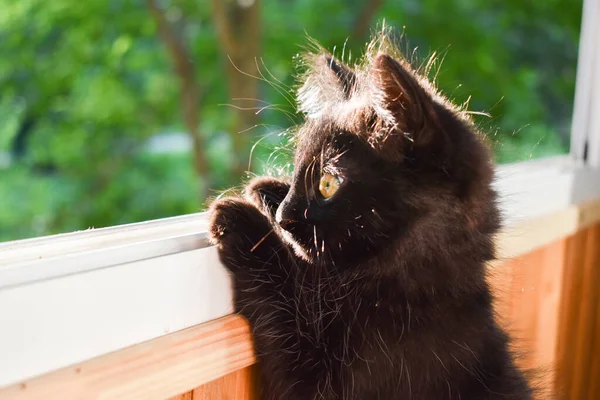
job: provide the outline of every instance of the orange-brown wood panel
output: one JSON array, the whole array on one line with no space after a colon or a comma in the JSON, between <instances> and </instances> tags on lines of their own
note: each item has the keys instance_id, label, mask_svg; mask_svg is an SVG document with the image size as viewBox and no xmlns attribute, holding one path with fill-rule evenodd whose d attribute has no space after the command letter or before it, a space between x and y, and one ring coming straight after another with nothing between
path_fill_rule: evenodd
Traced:
<instances>
[{"instance_id":1,"label":"orange-brown wood panel","mask_svg":"<svg viewBox=\"0 0 600 400\"><path fill-rule=\"evenodd\" d=\"M254 370L249 367L230 374L226 376L194 390L193 393L193 400L215 400L219 399L228 400L253 400L257 398L255 395L256 391L253 378Z\"/></svg>"},{"instance_id":2,"label":"orange-brown wood panel","mask_svg":"<svg viewBox=\"0 0 600 400\"><path fill-rule=\"evenodd\" d=\"M574 235L492 268L490 281L496 298L496 309L500 322L514 338L515 348L524 357L519 360L522 367L537 369L543 378L540 382L546 388L555 390L560 397L566 399L600 399L600 289L600 223Z\"/></svg>"},{"instance_id":3,"label":"orange-brown wood panel","mask_svg":"<svg viewBox=\"0 0 600 400\"><path fill-rule=\"evenodd\" d=\"M516 352L522 357L518 361L523 368L539 367L546 369L552 367L555 361L555 352L557 333L559 329L559 319L562 294L562 279L566 245L564 241L560 241L495 267L491 282L496 299L496 310L501 324L511 335Z\"/></svg>"},{"instance_id":4,"label":"orange-brown wood panel","mask_svg":"<svg viewBox=\"0 0 600 400\"><path fill-rule=\"evenodd\" d=\"M248 367L233 372L213 381L205 384L191 391L172 398L169 400L253 400L257 399L257 391L254 367Z\"/></svg>"},{"instance_id":5,"label":"orange-brown wood panel","mask_svg":"<svg viewBox=\"0 0 600 400\"><path fill-rule=\"evenodd\" d=\"M193 391L189 391L191 392L187 392L178 396L173 397L168 400L192 400L193 398Z\"/></svg>"},{"instance_id":6,"label":"orange-brown wood panel","mask_svg":"<svg viewBox=\"0 0 600 400\"><path fill-rule=\"evenodd\" d=\"M596 399L600 398L600 340L597 335L600 335L600 308L598 305L596 309L594 335L594 340L592 344L592 359L590 371L590 379L591 381L588 390L587 399Z\"/></svg>"},{"instance_id":7,"label":"orange-brown wood panel","mask_svg":"<svg viewBox=\"0 0 600 400\"><path fill-rule=\"evenodd\" d=\"M564 398L570 391L574 365L574 359L573 357L577 334L575 327L577 323L581 301L581 295L584 282L583 266L586 249L586 242L588 231L584 230L565 240L567 248L565 260L565 265L563 277L563 290L557 348L556 381L556 389Z\"/></svg>"},{"instance_id":8,"label":"orange-brown wood panel","mask_svg":"<svg viewBox=\"0 0 600 400\"><path fill-rule=\"evenodd\" d=\"M595 332L596 320L600 288L600 224L588 229L585 235L583 249L578 246L578 251L583 250L583 257L581 265L570 265L569 268L580 268L582 272L582 283L578 293L573 293L575 288L567 288L567 292L571 295L578 296L578 301L572 303L570 308L564 311L568 314L572 313L576 315L570 328L575 330L575 334L566 345L573 350L566 354L562 361L571 365L571 372L564 393L565 398L574 399L587 399L590 385L600 377L592 375L592 365L597 359L599 355L594 353L594 349L597 345L597 336L600 332Z\"/></svg>"}]
</instances>

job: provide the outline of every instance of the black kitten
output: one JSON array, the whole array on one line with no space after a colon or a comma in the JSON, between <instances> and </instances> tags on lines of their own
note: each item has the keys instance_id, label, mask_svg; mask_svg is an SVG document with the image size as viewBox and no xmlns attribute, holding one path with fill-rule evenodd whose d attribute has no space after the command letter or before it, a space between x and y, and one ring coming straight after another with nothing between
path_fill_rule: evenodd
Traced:
<instances>
[{"instance_id":1,"label":"black kitten","mask_svg":"<svg viewBox=\"0 0 600 400\"><path fill-rule=\"evenodd\" d=\"M485 278L485 264L494 257L493 237L501 225L494 192L490 186L493 174L490 157L467 116L436 93L425 79L417 75L383 38L370 45L364 63L351 69L327 54L308 56L311 67L297 96L307 121L298 129L294 177L289 181L270 178L257 178L245 188L245 198L226 198L212 204L210 231L213 244L217 244L222 262L233 274L237 311L250 320L260 367L263 399L531 399L533 393L509 353L507 336L494 321L491 294Z\"/></svg>"}]
</instances>

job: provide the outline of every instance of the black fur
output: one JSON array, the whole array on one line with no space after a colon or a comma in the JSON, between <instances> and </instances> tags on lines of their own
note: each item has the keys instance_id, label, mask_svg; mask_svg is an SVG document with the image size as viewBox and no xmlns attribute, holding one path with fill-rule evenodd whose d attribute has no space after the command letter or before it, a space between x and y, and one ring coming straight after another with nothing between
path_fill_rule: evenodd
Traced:
<instances>
[{"instance_id":1,"label":"black fur","mask_svg":"<svg viewBox=\"0 0 600 400\"><path fill-rule=\"evenodd\" d=\"M245 188L245 198L228 198L214 202L211 208L210 238L218 247L221 260L234 276L236 310L250 321L260 364L263 399L532 399L531 389L508 351L508 338L494 320L490 290L485 279L485 264L494 257L493 236L501 226L494 193L490 186L493 170L489 155L468 118L438 94L398 56L393 48L380 39L370 46L364 64L351 68L329 55L307 57L312 66L299 93L300 109L307 114L306 122L299 127L293 179L257 178ZM344 181L336 194L326 201L318 192L319 179L324 172L340 176Z\"/></svg>"}]
</instances>

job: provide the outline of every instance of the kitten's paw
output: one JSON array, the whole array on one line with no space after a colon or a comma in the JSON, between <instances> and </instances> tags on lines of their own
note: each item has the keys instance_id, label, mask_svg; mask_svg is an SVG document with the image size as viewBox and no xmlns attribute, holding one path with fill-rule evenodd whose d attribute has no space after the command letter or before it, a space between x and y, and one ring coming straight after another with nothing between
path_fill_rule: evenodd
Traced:
<instances>
[{"instance_id":1,"label":"kitten's paw","mask_svg":"<svg viewBox=\"0 0 600 400\"><path fill-rule=\"evenodd\" d=\"M276 211L279 206L286 196L290 188L290 184L287 182L281 179L270 177L258 177L249 182L243 191L246 199L271 217L274 217Z\"/></svg>"},{"instance_id":2,"label":"kitten's paw","mask_svg":"<svg viewBox=\"0 0 600 400\"><path fill-rule=\"evenodd\" d=\"M250 245L250 249L263 237L272 230L272 228L266 216L259 211L255 206L241 199L233 198L226 198L217 201L212 204L209 211L210 218L209 223L209 239L212 244L218 245L222 248L228 247L242 250Z\"/></svg>"}]
</instances>

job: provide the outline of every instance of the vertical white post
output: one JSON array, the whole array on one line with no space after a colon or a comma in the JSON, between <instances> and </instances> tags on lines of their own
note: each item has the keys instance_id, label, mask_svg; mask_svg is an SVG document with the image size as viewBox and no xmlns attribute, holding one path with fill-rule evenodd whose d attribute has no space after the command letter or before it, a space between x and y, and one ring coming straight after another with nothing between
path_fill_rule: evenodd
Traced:
<instances>
[{"instance_id":1,"label":"vertical white post","mask_svg":"<svg viewBox=\"0 0 600 400\"><path fill-rule=\"evenodd\" d=\"M600 81L600 74L598 70L600 66L599 39L600 30L598 26L600 22L599 14L600 10L599 0L584 0L582 15L576 83L573 117L571 135L571 154L577 160L584 160L586 143L593 127L600 123L600 117L594 108L594 102L599 103L600 97L595 87L594 81ZM596 109L600 112L600 103L596 105ZM590 145L589 143L587 151L589 157ZM591 123L596 113L595 123Z\"/></svg>"},{"instance_id":2,"label":"vertical white post","mask_svg":"<svg viewBox=\"0 0 600 400\"><path fill-rule=\"evenodd\" d=\"M589 123L587 133L587 153L586 164L595 168L600 168L600 7L598 4L600 0L594 0L595 6L594 20L592 22L595 28L594 46L595 50L595 55L592 69L593 73L592 77L591 92L589 108Z\"/></svg>"}]
</instances>

